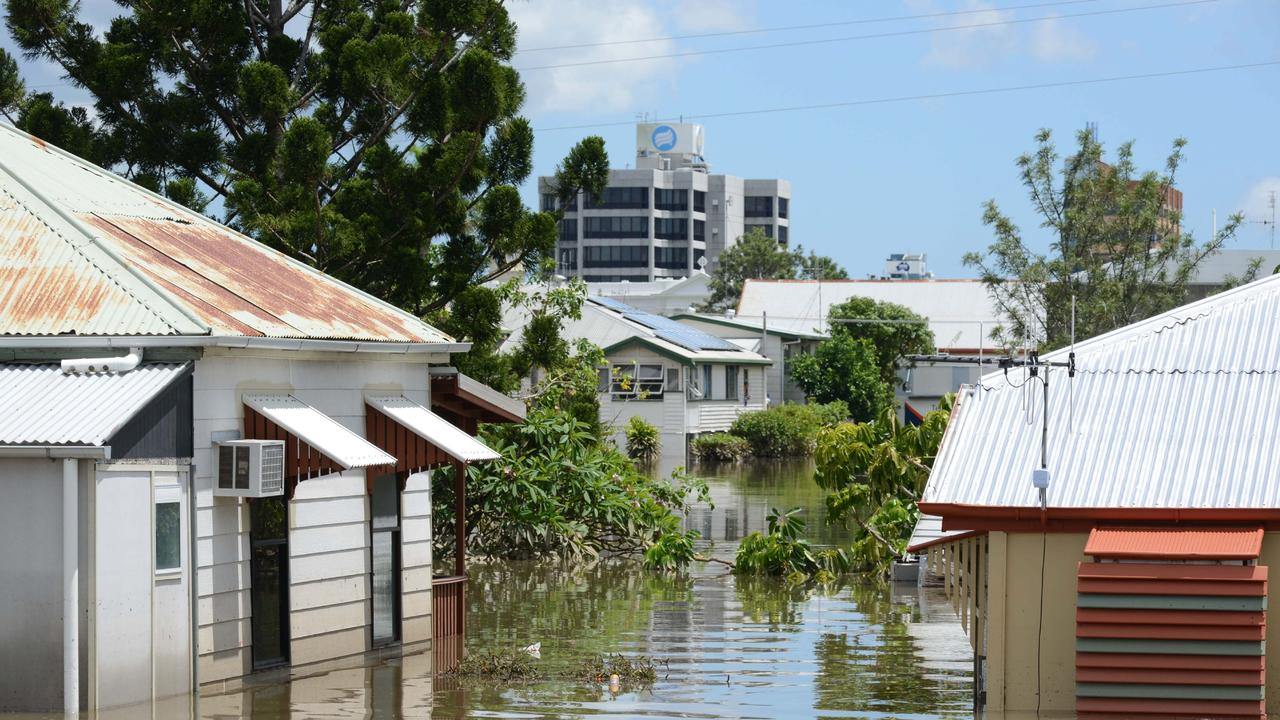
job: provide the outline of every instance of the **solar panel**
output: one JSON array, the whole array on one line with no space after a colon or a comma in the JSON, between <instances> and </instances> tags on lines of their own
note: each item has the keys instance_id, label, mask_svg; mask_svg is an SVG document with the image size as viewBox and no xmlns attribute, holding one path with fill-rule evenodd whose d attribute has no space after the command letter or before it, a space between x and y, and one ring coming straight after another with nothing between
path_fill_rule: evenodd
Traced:
<instances>
[{"instance_id":1,"label":"solar panel","mask_svg":"<svg viewBox=\"0 0 1280 720\"><path fill-rule=\"evenodd\" d=\"M637 313L642 312L631 306L611 298L599 296L593 296L588 299L597 304L622 313Z\"/></svg>"},{"instance_id":2,"label":"solar panel","mask_svg":"<svg viewBox=\"0 0 1280 720\"><path fill-rule=\"evenodd\" d=\"M741 348L723 339L693 328L671 319L643 311L611 298L596 296L589 298L592 302L620 313L623 317L653 330L657 337L692 351L715 350L740 352Z\"/></svg>"}]
</instances>

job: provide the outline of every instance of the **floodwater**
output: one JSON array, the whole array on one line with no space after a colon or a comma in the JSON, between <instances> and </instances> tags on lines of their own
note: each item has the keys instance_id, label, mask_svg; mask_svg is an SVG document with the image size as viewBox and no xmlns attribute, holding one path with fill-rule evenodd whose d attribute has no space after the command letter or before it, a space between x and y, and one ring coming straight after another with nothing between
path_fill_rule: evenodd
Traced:
<instances>
[{"instance_id":1,"label":"floodwater","mask_svg":"<svg viewBox=\"0 0 1280 720\"><path fill-rule=\"evenodd\" d=\"M650 656L658 663L658 680L648 687L616 686L558 679L525 683L483 679L433 678L430 655L408 656L234 692L202 695L195 711L201 719L406 718L944 718L972 716L971 651L947 603L937 591L860 582L831 587L788 587L779 580L732 577L721 564L700 563L685 574L648 573L634 560L610 560L575 569L525 563L473 563L469 569L468 653L479 653L540 643L543 677L557 675L602 652ZM812 463L791 461L694 469L708 480L714 507L696 507L684 522L701 533L700 553L730 560L742 536L765 529L769 508L803 507L810 540L820 547L842 542L845 532L825 525L823 494L812 481ZM101 714L95 720L189 718L180 700L174 705Z\"/></svg>"}]
</instances>

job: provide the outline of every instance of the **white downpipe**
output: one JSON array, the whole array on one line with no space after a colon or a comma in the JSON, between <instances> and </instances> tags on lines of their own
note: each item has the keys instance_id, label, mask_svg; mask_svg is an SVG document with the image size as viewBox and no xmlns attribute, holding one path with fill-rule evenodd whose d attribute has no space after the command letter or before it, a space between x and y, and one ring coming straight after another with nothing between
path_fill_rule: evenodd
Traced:
<instances>
[{"instance_id":1,"label":"white downpipe","mask_svg":"<svg viewBox=\"0 0 1280 720\"><path fill-rule=\"evenodd\" d=\"M130 347L128 354L122 357L114 357L67 359L61 361L61 369L64 374L110 373L124 373L135 369L141 362L144 350L140 347Z\"/></svg>"},{"instance_id":2,"label":"white downpipe","mask_svg":"<svg viewBox=\"0 0 1280 720\"><path fill-rule=\"evenodd\" d=\"M67 717L75 717L79 710L79 644L78 563L78 475L79 461L71 457L62 460L63 470L63 558L63 698L64 712Z\"/></svg>"}]
</instances>

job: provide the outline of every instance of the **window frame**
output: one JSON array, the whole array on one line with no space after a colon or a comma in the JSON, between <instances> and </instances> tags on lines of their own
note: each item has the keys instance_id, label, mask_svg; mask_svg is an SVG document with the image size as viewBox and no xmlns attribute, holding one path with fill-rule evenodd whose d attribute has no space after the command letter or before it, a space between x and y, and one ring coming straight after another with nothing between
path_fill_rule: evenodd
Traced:
<instances>
[{"instance_id":1,"label":"window frame","mask_svg":"<svg viewBox=\"0 0 1280 720\"><path fill-rule=\"evenodd\" d=\"M152 557L153 575L158 578L178 577L184 573L183 545L184 527L182 488L178 485L163 485L154 487L152 503ZM176 544L176 565L160 567L159 511L161 506L176 506L177 523L176 534L172 539Z\"/></svg>"},{"instance_id":2,"label":"window frame","mask_svg":"<svg viewBox=\"0 0 1280 720\"><path fill-rule=\"evenodd\" d=\"M740 377L740 370L741 366L736 364L726 364L724 367L725 383L725 400L739 400L739 395L738 384Z\"/></svg>"}]
</instances>

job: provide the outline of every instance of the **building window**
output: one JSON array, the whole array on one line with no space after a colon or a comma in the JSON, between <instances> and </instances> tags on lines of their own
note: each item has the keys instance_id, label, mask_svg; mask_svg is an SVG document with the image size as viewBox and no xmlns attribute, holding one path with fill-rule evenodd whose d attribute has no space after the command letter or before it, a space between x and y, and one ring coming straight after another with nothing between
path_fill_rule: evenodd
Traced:
<instances>
[{"instance_id":1,"label":"building window","mask_svg":"<svg viewBox=\"0 0 1280 720\"><path fill-rule=\"evenodd\" d=\"M649 207L649 187L606 187L599 197L589 198L586 207L590 209L637 209Z\"/></svg>"},{"instance_id":2,"label":"building window","mask_svg":"<svg viewBox=\"0 0 1280 720\"><path fill-rule=\"evenodd\" d=\"M736 400L738 396L739 366L735 365L725 365L725 399L732 400Z\"/></svg>"},{"instance_id":3,"label":"building window","mask_svg":"<svg viewBox=\"0 0 1280 720\"><path fill-rule=\"evenodd\" d=\"M546 212L556 212L558 203L556 195L553 193L543 193L541 196L541 211Z\"/></svg>"},{"instance_id":4,"label":"building window","mask_svg":"<svg viewBox=\"0 0 1280 720\"><path fill-rule=\"evenodd\" d=\"M647 267L649 263L649 246L588 246L583 249L583 267L590 268L638 267Z\"/></svg>"},{"instance_id":5,"label":"building window","mask_svg":"<svg viewBox=\"0 0 1280 720\"><path fill-rule=\"evenodd\" d=\"M744 204L744 215L747 217L773 217L773 197L769 196L746 196Z\"/></svg>"},{"instance_id":6,"label":"building window","mask_svg":"<svg viewBox=\"0 0 1280 720\"><path fill-rule=\"evenodd\" d=\"M703 260L705 256L705 249L699 248L695 248L694 251L693 264L695 268L701 268L699 261Z\"/></svg>"},{"instance_id":7,"label":"building window","mask_svg":"<svg viewBox=\"0 0 1280 720\"><path fill-rule=\"evenodd\" d=\"M785 225L778 225L778 242L784 244L789 242L788 232L789 228Z\"/></svg>"},{"instance_id":8,"label":"building window","mask_svg":"<svg viewBox=\"0 0 1280 720\"><path fill-rule=\"evenodd\" d=\"M662 400L664 393L664 370L661 364L634 364L632 365L614 365L612 371L611 394L615 400Z\"/></svg>"},{"instance_id":9,"label":"building window","mask_svg":"<svg viewBox=\"0 0 1280 720\"><path fill-rule=\"evenodd\" d=\"M681 368L668 368L666 371L666 377L665 390L667 390L675 392L681 390L681 384L680 380L681 376Z\"/></svg>"},{"instance_id":10,"label":"building window","mask_svg":"<svg viewBox=\"0 0 1280 720\"><path fill-rule=\"evenodd\" d=\"M693 223L694 228L693 235L693 239L696 241L705 241L705 221L701 220L694 220Z\"/></svg>"},{"instance_id":11,"label":"building window","mask_svg":"<svg viewBox=\"0 0 1280 720\"><path fill-rule=\"evenodd\" d=\"M559 221L559 240L567 242L577 242L578 222L576 219L563 219Z\"/></svg>"},{"instance_id":12,"label":"building window","mask_svg":"<svg viewBox=\"0 0 1280 720\"><path fill-rule=\"evenodd\" d=\"M683 240L687 239L688 235L688 223L687 219L681 218L655 218L655 237L660 239Z\"/></svg>"},{"instance_id":13,"label":"building window","mask_svg":"<svg viewBox=\"0 0 1280 720\"><path fill-rule=\"evenodd\" d=\"M577 258L578 252L576 248L560 248L557 266L558 270L562 274L566 272L573 272L577 270Z\"/></svg>"},{"instance_id":14,"label":"building window","mask_svg":"<svg viewBox=\"0 0 1280 720\"><path fill-rule=\"evenodd\" d=\"M598 371L598 392L602 394L610 392L611 386L611 376L609 368L600 368Z\"/></svg>"},{"instance_id":15,"label":"building window","mask_svg":"<svg viewBox=\"0 0 1280 720\"><path fill-rule=\"evenodd\" d=\"M608 274L583 274L581 277L584 282L592 283L595 282L647 282L649 279L647 275L630 275Z\"/></svg>"},{"instance_id":16,"label":"building window","mask_svg":"<svg viewBox=\"0 0 1280 720\"><path fill-rule=\"evenodd\" d=\"M648 217L640 216L626 216L622 217L585 217L584 238L647 238L649 231Z\"/></svg>"},{"instance_id":17,"label":"building window","mask_svg":"<svg viewBox=\"0 0 1280 720\"><path fill-rule=\"evenodd\" d=\"M154 526L155 536L154 559L154 569L157 574L180 572L182 567L181 554L182 523L181 512L180 489L175 488L157 488L154 509Z\"/></svg>"},{"instance_id":18,"label":"building window","mask_svg":"<svg viewBox=\"0 0 1280 720\"><path fill-rule=\"evenodd\" d=\"M655 189L655 193L654 204L656 209L675 211L686 211L688 208L688 190L682 189Z\"/></svg>"},{"instance_id":19,"label":"building window","mask_svg":"<svg viewBox=\"0 0 1280 720\"><path fill-rule=\"evenodd\" d=\"M667 269L686 269L688 266L688 249L683 247L655 247L655 267Z\"/></svg>"},{"instance_id":20,"label":"building window","mask_svg":"<svg viewBox=\"0 0 1280 720\"><path fill-rule=\"evenodd\" d=\"M693 194L694 196L694 206L693 208L695 212L705 212L706 198L706 192L704 191L694 190Z\"/></svg>"},{"instance_id":21,"label":"building window","mask_svg":"<svg viewBox=\"0 0 1280 720\"><path fill-rule=\"evenodd\" d=\"M748 234L754 230L760 230L766 237L773 238L774 236L774 229L772 224L749 224L745 226L745 230Z\"/></svg>"},{"instance_id":22,"label":"building window","mask_svg":"<svg viewBox=\"0 0 1280 720\"><path fill-rule=\"evenodd\" d=\"M709 400L713 398L712 375L712 366L708 364L702 366L702 382L701 386L703 399Z\"/></svg>"},{"instance_id":23,"label":"building window","mask_svg":"<svg viewBox=\"0 0 1280 720\"><path fill-rule=\"evenodd\" d=\"M789 218L789 198L778 197L778 218Z\"/></svg>"}]
</instances>

